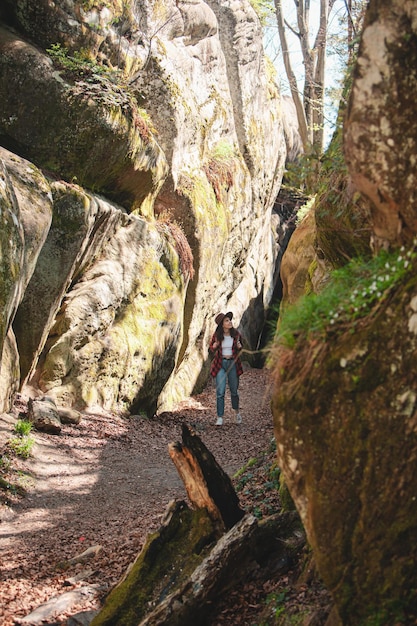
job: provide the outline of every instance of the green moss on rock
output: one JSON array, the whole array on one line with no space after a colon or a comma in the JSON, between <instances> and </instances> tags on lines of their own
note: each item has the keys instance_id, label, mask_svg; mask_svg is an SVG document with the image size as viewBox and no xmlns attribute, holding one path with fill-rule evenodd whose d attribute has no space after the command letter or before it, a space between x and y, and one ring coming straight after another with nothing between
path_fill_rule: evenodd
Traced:
<instances>
[{"instance_id":1,"label":"green moss on rock","mask_svg":"<svg viewBox=\"0 0 417 626\"><path fill-rule=\"evenodd\" d=\"M416 260L413 268L396 287L388 299L378 305L350 333L348 325L342 325L340 335L330 331L323 336L298 341L293 349L284 348L276 360L276 381L272 405L280 466L307 531L322 578L335 599L344 626L368 625L376 615L381 615L379 624L389 626L395 623L393 607L400 607L404 619L415 619L417 613L412 599L417 585L416 562L417 504L413 477L417 455L416 400L411 391L417 384L415 365L417 336L406 328L411 304L417 295Z\"/></svg>"},{"instance_id":2,"label":"green moss on rock","mask_svg":"<svg viewBox=\"0 0 417 626\"><path fill-rule=\"evenodd\" d=\"M162 526L159 531L149 536L145 545L126 577L109 595L101 612L94 619L91 626L136 626L152 607L159 603L187 580L206 555L206 551L216 536L213 524L205 509L191 510L183 503L178 503L169 524Z\"/></svg>"}]
</instances>

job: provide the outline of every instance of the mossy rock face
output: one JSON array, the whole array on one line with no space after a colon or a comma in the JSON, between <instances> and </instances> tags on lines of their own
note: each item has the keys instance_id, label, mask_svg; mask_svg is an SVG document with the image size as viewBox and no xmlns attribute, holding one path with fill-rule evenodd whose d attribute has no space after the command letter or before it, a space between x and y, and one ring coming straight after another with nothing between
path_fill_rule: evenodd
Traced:
<instances>
[{"instance_id":1,"label":"mossy rock face","mask_svg":"<svg viewBox=\"0 0 417 626\"><path fill-rule=\"evenodd\" d=\"M177 503L168 524L161 527L159 531L149 536L145 545L123 581L110 593L101 612L94 619L91 626L137 626L147 613L188 580L192 573L207 555L208 548L218 536L211 520L206 511L202 509L192 511L183 503Z\"/></svg>"},{"instance_id":2,"label":"mossy rock face","mask_svg":"<svg viewBox=\"0 0 417 626\"><path fill-rule=\"evenodd\" d=\"M344 148L350 172L356 187L373 201L372 222L375 243L380 246L407 244L413 239L417 230L417 181L415 163L415 156L417 152L417 121L415 113L415 103L417 95L417 79L414 69L417 64L417 30L414 4L398 0L392 2L372 0L369 5L361 39L357 67L353 75L353 83L348 105L344 130Z\"/></svg>"},{"instance_id":3,"label":"mossy rock face","mask_svg":"<svg viewBox=\"0 0 417 626\"><path fill-rule=\"evenodd\" d=\"M95 213L102 227L89 230L90 209L82 221L83 197L71 193L74 215L81 211L77 237L86 251L80 265L71 255L71 236L68 236L68 255L67 280L73 273L77 278L72 289L67 291L64 304L57 312L44 349L44 355L37 367L36 376L42 389L55 397L60 404L81 407L98 405L110 410L155 413L157 398L173 369L181 335L182 301L183 280L179 268L178 256L154 226L137 216L128 215L97 199ZM59 242L59 228L50 242ZM59 246L51 247L50 254L60 250ZM65 210L70 211L71 201Z\"/></svg>"},{"instance_id":4,"label":"mossy rock face","mask_svg":"<svg viewBox=\"0 0 417 626\"><path fill-rule=\"evenodd\" d=\"M415 495L415 477L417 454L417 393L417 374L415 365L417 350L416 314L417 308L417 273L414 267L414 275L393 294L384 305L377 306L371 316L350 329L334 333L323 340L313 339L298 343L294 351L282 351L276 363L277 382L273 394L273 413L279 460L287 484L307 531L322 578L334 597L344 626L356 626L374 623L392 625L398 615L412 623L417 614L414 598L417 581L416 563L417 503ZM367 621L378 617L380 622Z\"/></svg>"},{"instance_id":5,"label":"mossy rock face","mask_svg":"<svg viewBox=\"0 0 417 626\"><path fill-rule=\"evenodd\" d=\"M76 24L75 19L82 6L85 10L85 2L81 1L70 3L64 8L56 4L52 4L46 0L38 0L34 3L23 0L3 0L4 12L2 16L3 21L25 35L28 39L45 48L57 42L74 49L90 48L94 49L102 39L93 29L81 28ZM106 5L114 4L116 0L106 0ZM70 12L71 4L76 6L74 12Z\"/></svg>"},{"instance_id":6,"label":"mossy rock face","mask_svg":"<svg viewBox=\"0 0 417 626\"><path fill-rule=\"evenodd\" d=\"M62 183L52 183L50 190L53 201L53 211L52 222L44 244L38 257L36 266L19 307L14 322L14 329L17 337L21 359L21 376L23 380L28 376L38 357L65 293L76 271L79 271L80 257L86 262L87 252L93 242L90 240L96 217L101 223L101 229L96 225L94 241L98 245L100 235L106 228L107 223L111 220L111 212L106 216L102 207L79 187ZM27 324L27 319L31 319L31 325Z\"/></svg>"},{"instance_id":7,"label":"mossy rock face","mask_svg":"<svg viewBox=\"0 0 417 626\"><path fill-rule=\"evenodd\" d=\"M353 182L346 166L342 148L342 129L338 128L325 154L321 160L321 168L315 202L315 217L317 232L317 248L320 252L334 268L342 266L348 261L356 257L369 257L371 253L372 228L371 223L371 201L359 191Z\"/></svg>"},{"instance_id":8,"label":"mossy rock face","mask_svg":"<svg viewBox=\"0 0 417 626\"><path fill-rule=\"evenodd\" d=\"M149 131L145 134L133 110L125 112L125 102L119 101L119 94L115 86L112 98L101 83L96 90L94 84L80 80L72 84L65 81L46 55L7 31L0 29L0 133L4 145L40 166L69 181L74 181L83 186L103 193L129 210L138 209L149 204L149 198L155 196L168 171L164 155ZM16 99L20 105L16 109Z\"/></svg>"},{"instance_id":9,"label":"mossy rock face","mask_svg":"<svg viewBox=\"0 0 417 626\"><path fill-rule=\"evenodd\" d=\"M41 172L32 164L2 148L0 148L0 279L0 356L5 338L10 333L9 338L15 349L15 338L10 326L28 283L32 275L51 222L52 210L52 201L50 187ZM0 378L0 395L4 402L4 410L8 410L8 398L10 398L12 389L16 389L20 380L18 358L9 371L5 365L10 362L5 353Z\"/></svg>"},{"instance_id":10,"label":"mossy rock face","mask_svg":"<svg viewBox=\"0 0 417 626\"><path fill-rule=\"evenodd\" d=\"M0 356L2 351L4 341L8 331L9 324L16 307L16 298L19 282L21 278L24 252L24 233L20 221L20 213L8 172L4 163L0 162L0 210L1 225L0 230L0 245L1 255L0 280Z\"/></svg>"},{"instance_id":11,"label":"mossy rock face","mask_svg":"<svg viewBox=\"0 0 417 626\"><path fill-rule=\"evenodd\" d=\"M317 293L329 278L330 264L323 258L317 255L317 229L314 211L310 210L293 233L282 259L280 272L283 285L283 299L282 306L294 304L302 296L312 292Z\"/></svg>"}]
</instances>

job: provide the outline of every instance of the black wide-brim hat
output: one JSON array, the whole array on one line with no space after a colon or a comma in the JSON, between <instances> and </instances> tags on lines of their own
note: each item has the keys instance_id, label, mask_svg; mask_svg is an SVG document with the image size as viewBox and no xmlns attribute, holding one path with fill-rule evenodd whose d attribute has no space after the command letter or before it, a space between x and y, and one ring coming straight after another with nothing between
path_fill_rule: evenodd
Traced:
<instances>
[{"instance_id":1,"label":"black wide-brim hat","mask_svg":"<svg viewBox=\"0 0 417 626\"><path fill-rule=\"evenodd\" d=\"M231 321L233 317L233 313L231 312L227 312L226 314L220 313L215 317L215 322L217 326L221 325L225 317L228 317Z\"/></svg>"}]
</instances>

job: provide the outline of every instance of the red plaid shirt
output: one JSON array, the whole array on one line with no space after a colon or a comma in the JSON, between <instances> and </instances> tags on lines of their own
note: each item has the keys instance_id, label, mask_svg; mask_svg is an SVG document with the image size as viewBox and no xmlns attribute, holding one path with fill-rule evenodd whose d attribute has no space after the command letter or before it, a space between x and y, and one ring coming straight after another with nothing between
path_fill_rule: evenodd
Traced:
<instances>
[{"instance_id":1,"label":"red plaid shirt","mask_svg":"<svg viewBox=\"0 0 417 626\"><path fill-rule=\"evenodd\" d=\"M210 373L212 377L215 377L222 367L222 348L221 343L217 350L213 348L213 344L218 340L216 334L214 333L211 339L209 347L209 352L215 355L214 356L211 366ZM233 339L232 353L234 362L235 362L237 375L240 376L243 372L243 368L239 357L240 351L237 347L237 343L239 340L242 346L242 341L241 336L238 331Z\"/></svg>"}]
</instances>

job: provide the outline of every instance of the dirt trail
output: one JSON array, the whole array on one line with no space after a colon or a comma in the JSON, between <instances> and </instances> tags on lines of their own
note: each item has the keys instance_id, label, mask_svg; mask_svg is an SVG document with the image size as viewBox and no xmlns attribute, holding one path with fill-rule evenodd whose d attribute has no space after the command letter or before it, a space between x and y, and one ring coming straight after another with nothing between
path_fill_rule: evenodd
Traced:
<instances>
[{"instance_id":1,"label":"dirt trail","mask_svg":"<svg viewBox=\"0 0 417 626\"><path fill-rule=\"evenodd\" d=\"M27 496L0 508L0 543L1 565L0 592L0 623L9 626L52 597L86 585L99 585L102 593L115 584L141 548L148 533L159 526L168 503L173 499L186 499L185 489L167 452L168 443L181 439L181 424L185 422L194 428L221 466L231 476L250 459L268 447L273 436L268 373L264 370L247 370L241 378L240 393L243 425L236 425L228 396L223 428L215 427L215 391L211 385L201 394L180 405L176 411L150 419L138 415L127 419L107 414L85 414L79 426L65 426L60 436L37 434L32 459L20 463L21 470L31 472L32 478L26 481L30 491ZM98 555L86 564L76 564L63 571L60 565L92 546L101 545ZM4 414L0 419L0 451L10 435L13 420ZM72 607L71 614L99 606L99 592L94 598L88 597L78 606ZM54 617L56 624L66 624L66 614Z\"/></svg>"}]
</instances>

